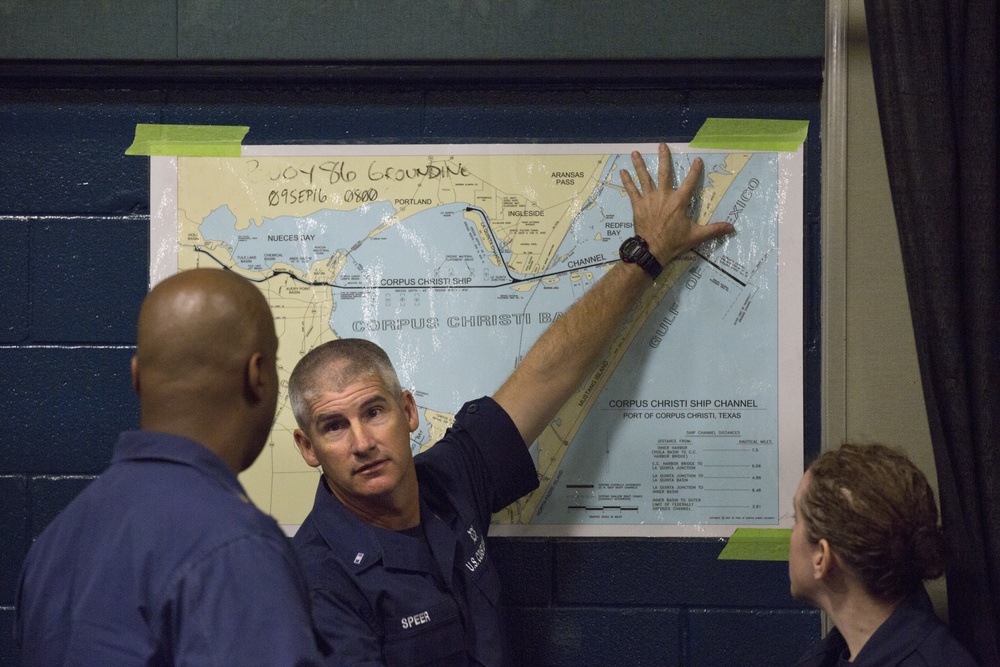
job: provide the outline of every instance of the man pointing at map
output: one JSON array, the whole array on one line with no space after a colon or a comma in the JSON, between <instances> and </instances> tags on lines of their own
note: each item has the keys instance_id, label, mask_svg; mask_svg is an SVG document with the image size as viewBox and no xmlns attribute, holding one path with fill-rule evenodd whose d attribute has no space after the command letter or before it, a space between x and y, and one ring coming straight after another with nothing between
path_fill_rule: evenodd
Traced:
<instances>
[{"instance_id":1,"label":"man pointing at map","mask_svg":"<svg viewBox=\"0 0 1000 667\"><path fill-rule=\"evenodd\" d=\"M547 329L495 394L466 403L440 442L413 458L408 437L420 424L414 395L402 389L387 354L373 342L346 338L317 346L298 363L289 380L289 393L297 424L294 438L305 461L323 472L312 510L293 540L307 573L316 623L335 650L330 665L504 665L504 646L499 615L499 581L485 544L492 515L539 485L527 446L540 435L601 356L630 309L668 263L684 251L734 230L728 222L698 226L687 213L703 165L699 158L679 188L673 189L669 149L660 143L658 173L654 182L638 152L631 153L638 184L623 170L621 176L632 205L635 236L621 244L622 260Z\"/></svg>"}]
</instances>

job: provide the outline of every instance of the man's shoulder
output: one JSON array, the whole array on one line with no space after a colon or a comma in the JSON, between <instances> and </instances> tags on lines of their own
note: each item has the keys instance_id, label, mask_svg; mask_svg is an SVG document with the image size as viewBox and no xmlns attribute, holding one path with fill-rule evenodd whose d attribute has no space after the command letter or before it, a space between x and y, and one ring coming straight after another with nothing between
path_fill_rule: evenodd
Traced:
<instances>
[{"instance_id":1,"label":"man's shoulder","mask_svg":"<svg viewBox=\"0 0 1000 667\"><path fill-rule=\"evenodd\" d=\"M330 547L326 543L321 534L317 525L315 514L317 510L314 508L307 516L291 538L294 549L301 554L312 553L318 551L328 551Z\"/></svg>"},{"instance_id":2,"label":"man's shoulder","mask_svg":"<svg viewBox=\"0 0 1000 667\"><path fill-rule=\"evenodd\" d=\"M281 532L275 520L255 506L244 493L228 487L198 469L181 465L164 464L156 470L147 469L139 479L145 488L136 491L133 495L138 497L137 502L163 521L176 527L179 532L200 532L215 533L222 539L232 539L232 534L225 538L220 531L258 534L268 537L277 537Z\"/></svg>"},{"instance_id":3,"label":"man's shoulder","mask_svg":"<svg viewBox=\"0 0 1000 667\"><path fill-rule=\"evenodd\" d=\"M91 548L98 551L110 549L117 539L134 554L137 547L158 554L157 562L169 562L171 553L178 558L188 558L244 536L258 536L267 540L285 539L275 521L257 508L248 500L192 467L165 462L131 462L114 464L79 494L52 522L43 532L40 543L74 541L77 549Z\"/></svg>"},{"instance_id":4,"label":"man's shoulder","mask_svg":"<svg viewBox=\"0 0 1000 667\"><path fill-rule=\"evenodd\" d=\"M342 545L331 544L326 538L320 528L316 514L319 510L314 507L292 538L292 545L310 584L314 588L321 582L328 582L334 580L341 580L349 576L343 551ZM334 531L338 527L339 516L332 512L326 512L322 521Z\"/></svg>"},{"instance_id":5,"label":"man's shoulder","mask_svg":"<svg viewBox=\"0 0 1000 667\"><path fill-rule=\"evenodd\" d=\"M475 452L488 461L494 456L496 448L515 442L517 448L526 449L509 416L492 398L485 396L464 404L457 414L453 423L433 446L415 455L414 459L418 474L429 475L439 474L443 471L454 472L451 467L468 465L466 459Z\"/></svg>"}]
</instances>

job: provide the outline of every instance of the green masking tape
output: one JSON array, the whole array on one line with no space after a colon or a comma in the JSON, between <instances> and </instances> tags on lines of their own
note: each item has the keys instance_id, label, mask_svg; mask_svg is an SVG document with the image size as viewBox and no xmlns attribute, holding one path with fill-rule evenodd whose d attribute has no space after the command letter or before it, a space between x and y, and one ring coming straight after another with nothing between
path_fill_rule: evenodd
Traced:
<instances>
[{"instance_id":1,"label":"green masking tape","mask_svg":"<svg viewBox=\"0 0 1000 667\"><path fill-rule=\"evenodd\" d=\"M754 560L787 561L789 556L791 529L783 529L737 528L718 557L719 560Z\"/></svg>"},{"instance_id":2,"label":"green masking tape","mask_svg":"<svg viewBox=\"0 0 1000 667\"><path fill-rule=\"evenodd\" d=\"M242 126L170 125L148 124L137 124L134 141L126 151L126 155L217 157L239 157L241 153L241 143L250 127Z\"/></svg>"},{"instance_id":3,"label":"green masking tape","mask_svg":"<svg viewBox=\"0 0 1000 667\"><path fill-rule=\"evenodd\" d=\"M690 143L691 147L703 148L787 152L796 152L806 139L809 122L795 120L742 119L708 118Z\"/></svg>"}]
</instances>

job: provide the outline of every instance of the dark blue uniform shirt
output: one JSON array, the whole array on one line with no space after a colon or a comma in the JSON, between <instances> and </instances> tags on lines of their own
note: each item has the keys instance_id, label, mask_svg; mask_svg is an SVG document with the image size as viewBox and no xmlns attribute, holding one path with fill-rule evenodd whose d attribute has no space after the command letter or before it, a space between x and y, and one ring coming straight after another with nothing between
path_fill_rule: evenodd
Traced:
<instances>
[{"instance_id":1,"label":"dark blue uniform shirt","mask_svg":"<svg viewBox=\"0 0 1000 667\"><path fill-rule=\"evenodd\" d=\"M877 629L861 649L853 662L849 662L849 651L845 640L838 630L834 629L796 663L796 667L936 667L977 667L974 659L949 633L947 629L935 615L931 602L924 588L920 587L916 592L901 602L886 621Z\"/></svg>"},{"instance_id":2,"label":"dark blue uniform shirt","mask_svg":"<svg viewBox=\"0 0 1000 667\"><path fill-rule=\"evenodd\" d=\"M486 549L485 540L492 514L539 486L534 465L521 436L507 414L490 397L466 404L442 440L415 458L420 494L421 527L412 531L392 531L369 525L344 508L321 479L313 508L293 540L309 581L314 616L320 632L334 646L330 665L387 665L391 667L418 665L502 665L504 645L499 616L499 577Z\"/></svg>"},{"instance_id":3,"label":"dark blue uniform shirt","mask_svg":"<svg viewBox=\"0 0 1000 667\"><path fill-rule=\"evenodd\" d=\"M141 431L121 434L110 468L89 486L46 528L30 551L22 573L16 606L15 640L21 647L24 665L96 667L182 665L258 665L262 667L323 664L309 614L308 590L290 543L274 521L249 503L236 476L210 450L186 438Z\"/></svg>"}]
</instances>

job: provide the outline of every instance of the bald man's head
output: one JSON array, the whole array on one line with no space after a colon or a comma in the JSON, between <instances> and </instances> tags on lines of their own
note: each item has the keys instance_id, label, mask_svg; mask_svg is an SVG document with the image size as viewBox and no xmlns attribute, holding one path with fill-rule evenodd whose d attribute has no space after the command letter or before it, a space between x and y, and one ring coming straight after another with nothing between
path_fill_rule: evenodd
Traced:
<instances>
[{"instance_id":1,"label":"bald man's head","mask_svg":"<svg viewBox=\"0 0 1000 667\"><path fill-rule=\"evenodd\" d=\"M185 435L211 448L239 449L239 442L248 440L245 453L229 452L238 466L247 467L259 452L273 419L277 393L276 362L277 341L272 317L266 300L255 285L227 270L197 269L172 275L153 288L142 305L138 323L136 355L133 360L133 382L140 399L143 428ZM221 429L235 429L232 442L216 442L227 439Z\"/></svg>"}]
</instances>

